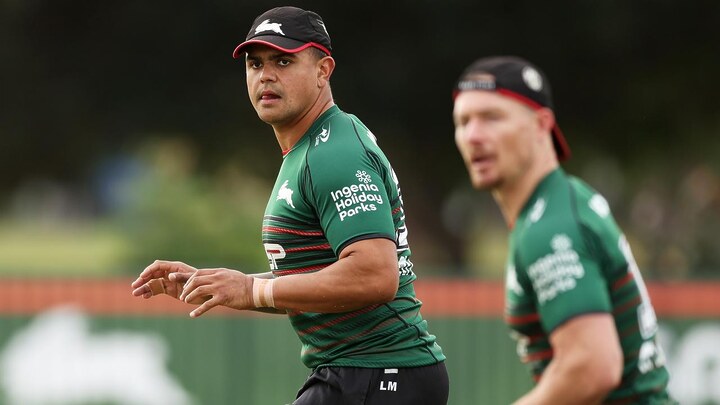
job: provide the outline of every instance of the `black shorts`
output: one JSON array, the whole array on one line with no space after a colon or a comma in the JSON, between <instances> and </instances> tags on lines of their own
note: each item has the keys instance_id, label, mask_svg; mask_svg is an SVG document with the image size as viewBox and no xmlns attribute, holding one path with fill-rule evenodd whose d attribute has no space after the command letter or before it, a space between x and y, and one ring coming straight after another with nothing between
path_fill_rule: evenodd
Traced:
<instances>
[{"instance_id":1,"label":"black shorts","mask_svg":"<svg viewBox=\"0 0 720 405\"><path fill-rule=\"evenodd\" d=\"M439 405L447 405L449 390L449 380L444 361L430 366L407 368L388 368L322 367L315 370L309 377L298 393L293 405Z\"/></svg>"}]
</instances>

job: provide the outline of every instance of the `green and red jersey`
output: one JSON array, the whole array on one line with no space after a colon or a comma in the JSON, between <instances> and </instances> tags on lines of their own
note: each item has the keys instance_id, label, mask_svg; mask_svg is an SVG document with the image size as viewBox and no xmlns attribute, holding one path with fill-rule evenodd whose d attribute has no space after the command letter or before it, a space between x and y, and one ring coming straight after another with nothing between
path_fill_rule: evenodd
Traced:
<instances>
[{"instance_id":1,"label":"green and red jersey","mask_svg":"<svg viewBox=\"0 0 720 405\"><path fill-rule=\"evenodd\" d=\"M604 198L580 179L568 175L559 167L545 177L537 187L522 210L510 236L510 250L506 272L506 320L518 342L518 353L524 363L528 364L534 378L537 382L554 355L548 336L558 327L576 316L593 313L609 313L613 316L623 351L624 365L621 384L605 398L608 403L670 403L666 390L668 375L662 350L657 341L657 320L642 278L626 239L614 220L607 202Z\"/></svg>"},{"instance_id":2,"label":"green and red jersey","mask_svg":"<svg viewBox=\"0 0 720 405\"><path fill-rule=\"evenodd\" d=\"M292 149L284 153L283 162L265 212L262 235L271 270L276 277L316 272L334 263L344 247L354 242L371 238L387 238L397 243L399 286L395 299L389 303L370 306L346 313L317 313L293 311L288 312L291 323L302 343L301 359L307 367L338 366L383 368L388 367L413 367L434 364L445 359L434 335L428 334L427 323L420 314L421 303L415 296L413 282L416 278L411 260L401 194L397 178L374 136L358 118L333 106L321 115Z\"/></svg>"}]
</instances>

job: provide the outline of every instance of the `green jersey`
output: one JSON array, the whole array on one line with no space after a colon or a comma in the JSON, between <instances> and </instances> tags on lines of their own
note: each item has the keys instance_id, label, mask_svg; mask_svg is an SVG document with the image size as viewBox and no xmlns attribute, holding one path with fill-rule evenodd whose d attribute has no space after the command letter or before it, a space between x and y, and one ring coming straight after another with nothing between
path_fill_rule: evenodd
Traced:
<instances>
[{"instance_id":1,"label":"green jersey","mask_svg":"<svg viewBox=\"0 0 720 405\"><path fill-rule=\"evenodd\" d=\"M396 242L398 259L399 285L395 299L390 303L374 305L344 313L319 313L288 311L289 318L302 344L301 358L306 367L335 366L382 368L389 367L410 367L430 365L446 359L435 337L427 332L427 323L420 314L421 303L415 296L413 282L416 278L410 256L401 194L397 179L387 159L377 144L374 136L357 117L343 112L334 105L319 117L293 148L284 153L283 162L265 212L262 235L271 270L276 277L315 272L336 262L343 248L354 242L371 238L386 238Z\"/></svg>"},{"instance_id":2,"label":"green jersey","mask_svg":"<svg viewBox=\"0 0 720 405\"><path fill-rule=\"evenodd\" d=\"M522 210L511 234L506 276L506 320L518 341L518 353L524 363L528 364L535 380L539 380L546 367L553 357L549 336L556 328L574 317L590 313L609 313L613 316L622 347L624 362L621 384L605 398L607 402L638 403L666 403L668 377L663 353L656 340L657 320L644 283L625 237L615 222L605 199L581 180L567 175L559 167L543 179Z\"/></svg>"}]
</instances>

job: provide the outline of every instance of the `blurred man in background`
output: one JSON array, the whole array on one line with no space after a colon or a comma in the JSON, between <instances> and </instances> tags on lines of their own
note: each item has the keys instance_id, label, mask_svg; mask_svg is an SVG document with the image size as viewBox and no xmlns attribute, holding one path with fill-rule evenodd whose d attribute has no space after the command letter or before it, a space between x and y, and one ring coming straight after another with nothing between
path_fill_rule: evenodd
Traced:
<instances>
[{"instance_id":1,"label":"blurred man in background","mask_svg":"<svg viewBox=\"0 0 720 405\"><path fill-rule=\"evenodd\" d=\"M235 49L233 57L245 59L249 98L261 120L271 125L282 150L283 161L264 216L262 234L271 272L250 275L231 269L198 269L181 262L157 261L146 268L132 285L136 296L149 298L162 292L189 303L200 304L190 315L196 318L219 304L239 310L258 309L287 314L302 343L302 362L314 371L298 394L295 404L446 404L449 386L443 352L420 314L421 302L415 298L414 279L400 188L393 169L368 128L358 118L339 109L334 103L329 81L335 67L330 38L319 14L293 7L277 7L257 16L244 42Z\"/></svg>"},{"instance_id":2,"label":"blurred man in background","mask_svg":"<svg viewBox=\"0 0 720 405\"><path fill-rule=\"evenodd\" d=\"M626 239L614 220L606 200L583 181L564 172L558 162L570 157L570 150L555 120L549 82L539 69L521 58L509 56L480 58L463 71L454 90L455 142L466 165L473 188L491 191L510 230L509 251L506 269L506 320L518 342L518 352L523 362L529 364L536 386L515 404L672 404L666 389L669 377L663 353L656 340L657 320L646 289Z\"/></svg>"}]
</instances>

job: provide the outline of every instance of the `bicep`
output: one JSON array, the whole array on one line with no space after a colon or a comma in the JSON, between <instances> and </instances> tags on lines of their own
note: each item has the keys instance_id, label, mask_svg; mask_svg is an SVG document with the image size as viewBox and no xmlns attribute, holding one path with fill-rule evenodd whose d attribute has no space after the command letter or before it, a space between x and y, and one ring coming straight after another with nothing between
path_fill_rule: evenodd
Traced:
<instances>
[{"instance_id":1,"label":"bicep","mask_svg":"<svg viewBox=\"0 0 720 405\"><path fill-rule=\"evenodd\" d=\"M386 238L370 238L356 241L351 243L342 249L339 255L340 259L352 256L360 256L365 258L365 260L386 264L391 264L395 265L397 263L396 246L395 242Z\"/></svg>"},{"instance_id":2,"label":"bicep","mask_svg":"<svg viewBox=\"0 0 720 405\"><path fill-rule=\"evenodd\" d=\"M622 369L622 351L614 320L610 313L596 313L580 315L571 319L556 328L550 335L550 340L554 353L554 361L562 362L566 361L575 364L583 364L586 373L597 375L607 372L615 373L618 369Z\"/></svg>"},{"instance_id":3,"label":"bicep","mask_svg":"<svg viewBox=\"0 0 720 405\"><path fill-rule=\"evenodd\" d=\"M398 285L399 273L395 241L384 238L372 238L357 241L350 244L341 251L339 257L339 262L343 264L342 268L350 270L351 276L358 282L365 284L377 290L385 291L394 297Z\"/></svg>"}]
</instances>

